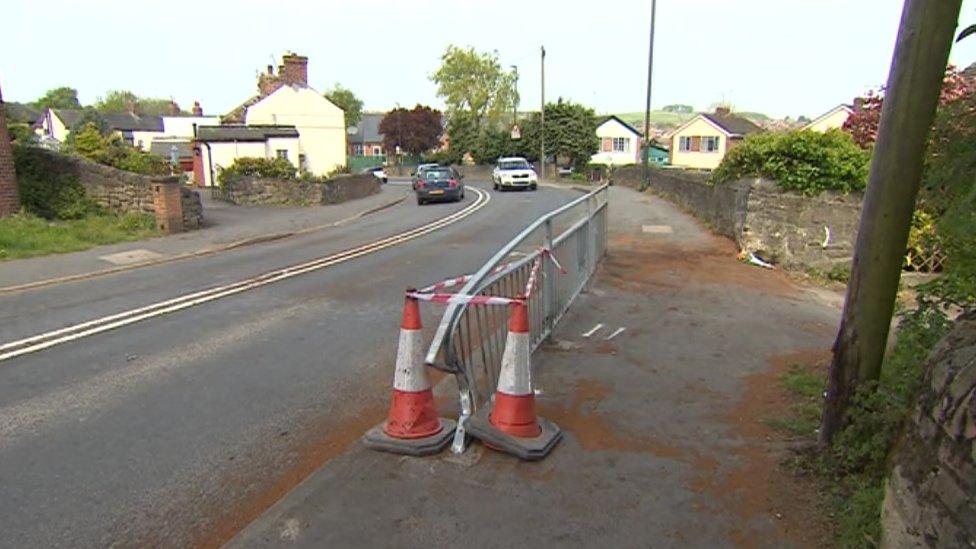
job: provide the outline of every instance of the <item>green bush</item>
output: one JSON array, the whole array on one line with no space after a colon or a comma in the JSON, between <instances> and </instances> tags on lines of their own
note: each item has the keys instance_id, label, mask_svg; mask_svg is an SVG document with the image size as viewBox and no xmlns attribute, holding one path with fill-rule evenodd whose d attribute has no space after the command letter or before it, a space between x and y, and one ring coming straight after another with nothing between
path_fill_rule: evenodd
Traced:
<instances>
[{"instance_id":1,"label":"green bush","mask_svg":"<svg viewBox=\"0 0 976 549\"><path fill-rule=\"evenodd\" d=\"M40 157L41 152L31 147L13 145L14 161L22 207L28 213L49 220L74 220L105 212L92 199L87 196L83 187L73 175L56 172L47 169L46 164Z\"/></svg>"},{"instance_id":2,"label":"green bush","mask_svg":"<svg viewBox=\"0 0 976 549\"><path fill-rule=\"evenodd\" d=\"M286 159L282 158L269 159L254 157L242 157L235 160L233 164L221 170L218 176L218 182L222 186L227 182L242 177L253 177L277 179L295 179L297 171L294 165Z\"/></svg>"},{"instance_id":3,"label":"green bush","mask_svg":"<svg viewBox=\"0 0 976 549\"><path fill-rule=\"evenodd\" d=\"M829 190L846 193L865 189L869 169L870 153L857 146L849 135L840 130L832 130L822 133L809 130L786 132L765 132L751 135L727 154L712 176L714 183L724 183L746 177L761 177L775 181L781 189L813 195Z\"/></svg>"},{"instance_id":4,"label":"green bush","mask_svg":"<svg viewBox=\"0 0 976 549\"><path fill-rule=\"evenodd\" d=\"M69 151L80 155L94 162L126 171L147 175L169 175L172 170L168 160L160 156L151 154L129 145L116 135L105 137L95 124L90 122L71 132L73 138L69 142Z\"/></svg>"}]
</instances>

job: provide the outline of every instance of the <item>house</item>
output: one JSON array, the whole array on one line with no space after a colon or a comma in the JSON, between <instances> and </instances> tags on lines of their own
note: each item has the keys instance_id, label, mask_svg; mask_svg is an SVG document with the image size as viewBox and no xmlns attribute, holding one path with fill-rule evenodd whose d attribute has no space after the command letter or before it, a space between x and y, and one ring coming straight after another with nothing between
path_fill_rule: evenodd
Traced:
<instances>
[{"instance_id":1,"label":"house","mask_svg":"<svg viewBox=\"0 0 976 549\"><path fill-rule=\"evenodd\" d=\"M618 166L639 163L642 135L639 131L616 116L610 115L598 122L596 133L600 140L600 151L591 156L591 163Z\"/></svg>"},{"instance_id":2,"label":"house","mask_svg":"<svg viewBox=\"0 0 976 549\"><path fill-rule=\"evenodd\" d=\"M170 137L161 137L153 139L149 152L167 159L172 160L174 153L181 172L190 172L194 170L193 159L193 148L192 141L187 139Z\"/></svg>"},{"instance_id":3,"label":"house","mask_svg":"<svg viewBox=\"0 0 976 549\"><path fill-rule=\"evenodd\" d=\"M272 65L258 79L258 94L248 99L220 120L228 127L223 130L207 129L198 133L194 147L194 163L200 157L203 168L194 167L195 179L199 185L212 185L214 181L210 171L210 163L214 170L230 165L238 157L286 158L301 170L320 177L346 165L346 128L344 111L308 85L307 66L308 58L290 52L283 56L276 74ZM227 143L237 143L233 148Z\"/></svg>"},{"instance_id":4,"label":"house","mask_svg":"<svg viewBox=\"0 0 976 549\"><path fill-rule=\"evenodd\" d=\"M204 116L199 103L195 101L192 115L141 115L133 112L119 113L100 113L110 130L120 136L126 142L145 151L151 151L153 141L162 138L180 138L188 143L193 139L195 126L219 124L219 116ZM84 111L72 109L48 109L40 123L41 129L44 135L62 143L66 140L71 128L82 118Z\"/></svg>"},{"instance_id":5,"label":"house","mask_svg":"<svg viewBox=\"0 0 976 549\"><path fill-rule=\"evenodd\" d=\"M348 135L348 148L347 155L355 157L376 157L385 156L385 152L383 148L383 134L379 132L379 127L381 122L385 115L384 113L364 113L360 122L356 127L356 131Z\"/></svg>"},{"instance_id":6,"label":"house","mask_svg":"<svg viewBox=\"0 0 976 549\"><path fill-rule=\"evenodd\" d=\"M648 157L648 162L653 165L669 165L670 153L668 148L655 142L651 142L646 149Z\"/></svg>"},{"instance_id":7,"label":"house","mask_svg":"<svg viewBox=\"0 0 976 549\"><path fill-rule=\"evenodd\" d=\"M853 105L840 104L803 126L801 129L821 132L825 132L830 129L841 128L854 111Z\"/></svg>"},{"instance_id":8,"label":"house","mask_svg":"<svg viewBox=\"0 0 976 549\"><path fill-rule=\"evenodd\" d=\"M746 135L762 131L760 127L745 118L732 114L728 108L720 107L713 113L700 113L674 130L670 136L670 162L673 166L698 169L713 169L717 167L726 153L743 140Z\"/></svg>"},{"instance_id":9,"label":"house","mask_svg":"<svg viewBox=\"0 0 976 549\"><path fill-rule=\"evenodd\" d=\"M238 158L246 157L259 158L285 158L298 166L303 160L301 151L299 130L294 125L219 125L197 127L197 136L192 149L192 168L197 186L213 186L221 169L230 166Z\"/></svg>"}]
</instances>

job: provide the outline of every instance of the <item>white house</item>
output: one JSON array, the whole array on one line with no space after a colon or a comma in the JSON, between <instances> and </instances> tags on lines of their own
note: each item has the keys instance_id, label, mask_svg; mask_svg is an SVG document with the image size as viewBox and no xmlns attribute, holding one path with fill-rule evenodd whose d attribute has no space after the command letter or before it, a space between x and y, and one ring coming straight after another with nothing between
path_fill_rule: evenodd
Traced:
<instances>
[{"instance_id":1,"label":"white house","mask_svg":"<svg viewBox=\"0 0 976 549\"><path fill-rule=\"evenodd\" d=\"M269 65L267 73L259 76L258 83L259 94L246 101L223 118L222 123L231 125L214 128L199 127L194 148L194 165L195 181L202 186L212 185L219 168L228 166L239 157L286 158L297 168L314 175L325 175L346 165L346 129L345 112L307 84L307 58L290 53L283 56L277 75Z\"/></svg>"},{"instance_id":2,"label":"white house","mask_svg":"<svg viewBox=\"0 0 976 549\"><path fill-rule=\"evenodd\" d=\"M604 118L597 127L596 133L600 140L600 151L591 156L591 163L618 166L635 164L640 162L640 153L642 134L636 129L617 117L612 115Z\"/></svg>"},{"instance_id":3,"label":"white house","mask_svg":"<svg viewBox=\"0 0 976 549\"><path fill-rule=\"evenodd\" d=\"M811 130L821 132L825 132L830 129L841 128L854 111L853 106L845 104L840 104L802 127L803 130Z\"/></svg>"},{"instance_id":4,"label":"white house","mask_svg":"<svg viewBox=\"0 0 976 549\"><path fill-rule=\"evenodd\" d=\"M219 124L219 116L203 116L198 103L194 103L194 115L141 115L133 113L100 113L101 118L105 120L109 130L115 133L130 144L145 151L151 151L153 141L161 138L190 140L194 139L194 126L212 125ZM71 128L82 118L84 111L72 109L48 109L40 123L42 134L62 143L66 140Z\"/></svg>"}]
</instances>

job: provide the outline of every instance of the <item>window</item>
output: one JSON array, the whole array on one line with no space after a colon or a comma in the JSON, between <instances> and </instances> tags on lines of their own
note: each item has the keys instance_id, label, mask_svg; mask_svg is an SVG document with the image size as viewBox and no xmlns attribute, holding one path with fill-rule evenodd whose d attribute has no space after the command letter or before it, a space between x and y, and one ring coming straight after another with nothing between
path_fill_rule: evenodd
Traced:
<instances>
[{"instance_id":1,"label":"window","mask_svg":"<svg viewBox=\"0 0 976 549\"><path fill-rule=\"evenodd\" d=\"M378 156L382 155L382 150L380 146L373 146L372 149L372 155L374 156Z\"/></svg>"},{"instance_id":2,"label":"window","mask_svg":"<svg viewBox=\"0 0 976 549\"><path fill-rule=\"evenodd\" d=\"M276 152L276 156L279 160L280 159L288 160L288 150L286 149L277 149Z\"/></svg>"},{"instance_id":3,"label":"window","mask_svg":"<svg viewBox=\"0 0 976 549\"><path fill-rule=\"evenodd\" d=\"M355 156L363 156L364 154L364 148L362 144L353 144L352 147L352 154Z\"/></svg>"},{"instance_id":4,"label":"window","mask_svg":"<svg viewBox=\"0 0 976 549\"><path fill-rule=\"evenodd\" d=\"M678 150L681 152L718 152L720 147L720 136L683 136L679 138L679 146Z\"/></svg>"},{"instance_id":5,"label":"window","mask_svg":"<svg viewBox=\"0 0 976 549\"><path fill-rule=\"evenodd\" d=\"M683 136L679 138L679 151L683 152L687 152L691 150L692 137L688 136Z\"/></svg>"},{"instance_id":6,"label":"window","mask_svg":"<svg viewBox=\"0 0 976 549\"><path fill-rule=\"evenodd\" d=\"M702 151L707 152L717 152L719 149L719 145L720 137L716 136L707 136L702 138Z\"/></svg>"},{"instance_id":7,"label":"window","mask_svg":"<svg viewBox=\"0 0 976 549\"><path fill-rule=\"evenodd\" d=\"M630 138L613 138L612 147L614 152L630 152Z\"/></svg>"}]
</instances>

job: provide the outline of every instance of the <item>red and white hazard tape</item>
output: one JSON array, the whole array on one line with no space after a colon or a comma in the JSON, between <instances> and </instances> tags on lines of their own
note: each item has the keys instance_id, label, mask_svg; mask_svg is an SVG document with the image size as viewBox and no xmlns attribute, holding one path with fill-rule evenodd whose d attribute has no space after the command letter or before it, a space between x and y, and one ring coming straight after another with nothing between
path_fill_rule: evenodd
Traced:
<instances>
[{"instance_id":1,"label":"red and white hazard tape","mask_svg":"<svg viewBox=\"0 0 976 549\"><path fill-rule=\"evenodd\" d=\"M442 293L437 291L443 289L462 285L470 280L473 275L465 275L445 280L418 290L408 291L406 297L423 301L447 304L495 305L510 305L516 303L523 303L530 298L537 285L544 257L550 259L559 270L565 275L566 271L548 248L540 248L540 254L534 262L523 295L512 298L495 296ZM490 274L496 274L503 271L509 267L512 263L507 263L495 267Z\"/></svg>"}]
</instances>

